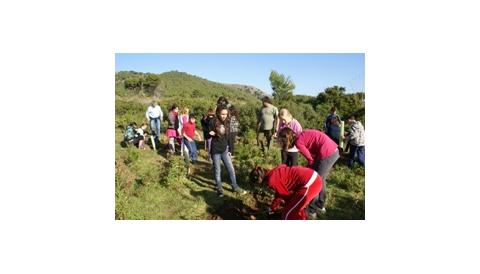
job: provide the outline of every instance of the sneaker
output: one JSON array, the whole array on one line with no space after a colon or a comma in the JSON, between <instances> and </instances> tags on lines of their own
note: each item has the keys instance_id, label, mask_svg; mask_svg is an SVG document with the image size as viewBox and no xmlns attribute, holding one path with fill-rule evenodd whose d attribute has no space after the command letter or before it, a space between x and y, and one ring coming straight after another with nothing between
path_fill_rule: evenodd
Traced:
<instances>
[{"instance_id":1,"label":"sneaker","mask_svg":"<svg viewBox=\"0 0 480 274\"><path fill-rule=\"evenodd\" d=\"M217 190L217 196L220 197L224 197L223 191L221 191Z\"/></svg>"},{"instance_id":2,"label":"sneaker","mask_svg":"<svg viewBox=\"0 0 480 274\"><path fill-rule=\"evenodd\" d=\"M325 207L323 207L317 211L320 212L322 214L326 214L326 210Z\"/></svg>"},{"instance_id":3,"label":"sneaker","mask_svg":"<svg viewBox=\"0 0 480 274\"><path fill-rule=\"evenodd\" d=\"M308 219L311 220L316 220L317 218L317 213L308 213Z\"/></svg>"}]
</instances>

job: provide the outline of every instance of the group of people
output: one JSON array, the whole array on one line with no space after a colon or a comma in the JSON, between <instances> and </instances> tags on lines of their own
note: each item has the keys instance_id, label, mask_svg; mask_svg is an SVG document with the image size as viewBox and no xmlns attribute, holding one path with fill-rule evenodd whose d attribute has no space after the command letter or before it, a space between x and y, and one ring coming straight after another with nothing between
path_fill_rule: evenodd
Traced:
<instances>
[{"instance_id":1,"label":"group of people","mask_svg":"<svg viewBox=\"0 0 480 274\"><path fill-rule=\"evenodd\" d=\"M348 166L353 167L356 157L361 165L365 165L364 152L364 126L351 115L348 119L349 127L344 136L340 136L340 118L336 113L335 107L331 108L331 113L325 121L324 132L314 129L303 129L301 125L292 115L289 110L284 108L279 110L272 103L269 97L264 97L257 118L257 142L263 152L267 153L274 140L280 146L282 163L278 166L270 170L258 166L254 168L250 174L250 180L253 185L265 184L275 190L275 198L269 208L269 213L275 212L283 200L285 204L282 214L282 219L315 219L318 213L322 214L326 212L325 206L327 177L333 166L340 157L339 145L342 137L350 146L349 151ZM201 122L205 146L212 164L217 195L222 198L224 194L221 178L221 161L225 166L234 192L240 195L247 193L237 185L235 170L232 161L235 145L235 139L240 129L239 116L235 108L224 96L218 98L215 110L211 109L202 117ZM180 147L180 154L186 157L187 161L197 162L197 148L195 140L201 141L201 137L195 129L196 117L190 114L188 108L183 108L180 114L178 106L172 105L168 113L168 126L166 130L168 141L167 147L170 152L176 153L176 142ZM148 108L146 114L154 140L158 141L163 113L156 102L152 102ZM139 127L143 137L139 137L138 146L143 149L144 145L146 124ZM308 162L306 167L298 166L298 153L302 154Z\"/></svg>"},{"instance_id":2,"label":"group of people","mask_svg":"<svg viewBox=\"0 0 480 274\"><path fill-rule=\"evenodd\" d=\"M308 218L315 219L318 213L325 214L326 193L327 177L333 166L340 157L340 150L344 148L339 145L342 137L350 146L348 165L352 169L357 156L360 164L365 166L365 141L363 125L352 115L348 119L349 128L345 134L341 136L340 118L336 113L336 107L331 108L331 113L325 121L324 132L314 129L303 130L301 125L287 109L278 110L271 102L267 96L262 100L263 106L259 113L257 128L257 141L264 152L270 148L272 137L276 138L281 150L282 164L270 170L257 166L250 172L250 180L253 185L260 185L265 184L275 190L275 198L269 208L269 213L273 213L283 200L285 204L282 214L282 219L299 219L304 220ZM299 152L307 159L307 167L298 166L298 156Z\"/></svg>"}]
</instances>

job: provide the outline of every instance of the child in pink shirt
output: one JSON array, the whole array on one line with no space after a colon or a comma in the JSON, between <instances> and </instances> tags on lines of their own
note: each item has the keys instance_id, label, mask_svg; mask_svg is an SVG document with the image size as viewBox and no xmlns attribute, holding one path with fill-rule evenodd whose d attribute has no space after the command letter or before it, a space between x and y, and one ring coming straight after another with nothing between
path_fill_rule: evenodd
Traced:
<instances>
[{"instance_id":1,"label":"child in pink shirt","mask_svg":"<svg viewBox=\"0 0 480 274\"><path fill-rule=\"evenodd\" d=\"M302 127L299 122L295 119L287 109L284 108L279 111L279 116L280 122L279 127L276 132L280 132L284 128L288 127L288 128L292 129L297 136L302 132ZM282 163L288 166L294 166L298 165L298 150L295 146L286 150L282 149L281 154Z\"/></svg>"}]
</instances>

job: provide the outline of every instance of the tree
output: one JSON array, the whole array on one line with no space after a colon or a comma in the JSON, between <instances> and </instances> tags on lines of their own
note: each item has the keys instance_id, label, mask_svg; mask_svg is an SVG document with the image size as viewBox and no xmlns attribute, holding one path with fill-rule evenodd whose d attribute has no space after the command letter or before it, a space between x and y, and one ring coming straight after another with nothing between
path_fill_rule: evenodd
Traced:
<instances>
[{"instance_id":1,"label":"tree","mask_svg":"<svg viewBox=\"0 0 480 274\"><path fill-rule=\"evenodd\" d=\"M324 92L319 93L315 101L315 107L318 109L329 109L334 106L337 108L337 112L344 120L349 115L354 114L360 117L360 119L364 119L365 99L365 93L361 92L356 93L346 94L346 90L344 87L336 86L325 88Z\"/></svg>"},{"instance_id":2,"label":"tree","mask_svg":"<svg viewBox=\"0 0 480 274\"><path fill-rule=\"evenodd\" d=\"M278 102L287 101L291 100L293 97L293 90L295 89L295 85L294 83L289 76L287 77L286 77L282 74L280 74L274 70L272 70L269 78L273 92L273 95L274 99Z\"/></svg>"},{"instance_id":3,"label":"tree","mask_svg":"<svg viewBox=\"0 0 480 274\"><path fill-rule=\"evenodd\" d=\"M323 93L319 93L317 97L316 103L317 105L322 104L324 104L339 105L342 99L342 98L345 94L346 89L344 87L334 86L332 87L327 87L324 91Z\"/></svg>"},{"instance_id":4,"label":"tree","mask_svg":"<svg viewBox=\"0 0 480 274\"><path fill-rule=\"evenodd\" d=\"M124 83L125 88L131 90L139 90L141 87L141 83L140 79L136 78L129 78L125 80Z\"/></svg>"},{"instance_id":5,"label":"tree","mask_svg":"<svg viewBox=\"0 0 480 274\"><path fill-rule=\"evenodd\" d=\"M157 86L159 85L160 81L159 76L155 74L148 73L145 78L143 83L143 87L145 91L149 94L153 94L154 91Z\"/></svg>"}]
</instances>

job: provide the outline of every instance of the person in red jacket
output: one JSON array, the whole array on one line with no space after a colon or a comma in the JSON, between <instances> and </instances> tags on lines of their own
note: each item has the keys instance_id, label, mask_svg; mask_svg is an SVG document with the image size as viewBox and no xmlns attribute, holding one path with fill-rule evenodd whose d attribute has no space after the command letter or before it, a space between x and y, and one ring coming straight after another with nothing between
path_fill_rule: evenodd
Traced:
<instances>
[{"instance_id":1,"label":"person in red jacket","mask_svg":"<svg viewBox=\"0 0 480 274\"><path fill-rule=\"evenodd\" d=\"M283 128L278 135L278 141L284 150L292 148L295 145L301 154L305 157L308 162L308 167L318 172L318 173L323 179L323 187L318 197L313 200L308 207L308 214L316 218L317 208L322 214L326 213L325 205L326 199L326 179L331 169L340 156L337 145L332 139L322 132L317 130L305 130L297 136L294 131L289 128Z\"/></svg>"},{"instance_id":2,"label":"person in red jacket","mask_svg":"<svg viewBox=\"0 0 480 274\"><path fill-rule=\"evenodd\" d=\"M319 194L322 188L322 177L315 171L306 167L296 166L289 167L283 163L269 171L258 166L250 173L250 181L252 185L261 185L265 183L275 191L275 197L269 209L269 213L273 213L280 205L282 201L285 201L285 206L282 212L282 220L307 220L307 215L304 208Z\"/></svg>"}]
</instances>

